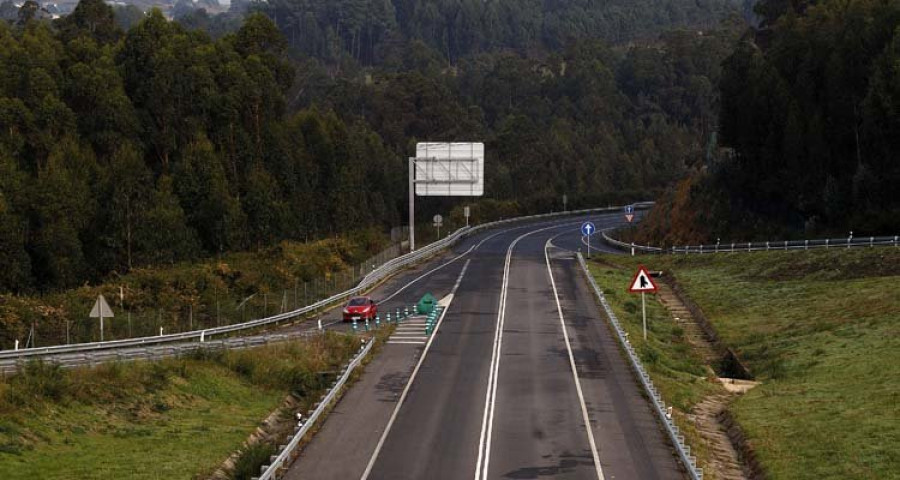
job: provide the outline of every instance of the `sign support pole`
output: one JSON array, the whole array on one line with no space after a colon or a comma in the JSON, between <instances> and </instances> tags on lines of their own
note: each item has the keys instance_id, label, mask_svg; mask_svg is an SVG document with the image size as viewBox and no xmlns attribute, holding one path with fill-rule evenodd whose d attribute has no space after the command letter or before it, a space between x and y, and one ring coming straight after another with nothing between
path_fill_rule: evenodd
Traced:
<instances>
[{"instance_id":1,"label":"sign support pole","mask_svg":"<svg viewBox=\"0 0 900 480\"><path fill-rule=\"evenodd\" d=\"M104 340L104 318L102 313L102 309L99 317L100 321L100 341L103 342Z\"/></svg>"},{"instance_id":2,"label":"sign support pole","mask_svg":"<svg viewBox=\"0 0 900 480\"><path fill-rule=\"evenodd\" d=\"M587 236L587 256L589 260L591 257L591 251L590 240L591 236L589 233Z\"/></svg>"},{"instance_id":3,"label":"sign support pole","mask_svg":"<svg viewBox=\"0 0 900 480\"><path fill-rule=\"evenodd\" d=\"M645 293L641 291L642 303L643 325L643 337L646 342L647 339L647 323L646 314Z\"/></svg>"},{"instance_id":4,"label":"sign support pole","mask_svg":"<svg viewBox=\"0 0 900 480\"><path fill-rule=\"evenodd\" d=\"M414 159L409 157L409 230L410 252L415 251L414 221L414 199L415 195L414 186Z\"/></svg>"}]
</instances>

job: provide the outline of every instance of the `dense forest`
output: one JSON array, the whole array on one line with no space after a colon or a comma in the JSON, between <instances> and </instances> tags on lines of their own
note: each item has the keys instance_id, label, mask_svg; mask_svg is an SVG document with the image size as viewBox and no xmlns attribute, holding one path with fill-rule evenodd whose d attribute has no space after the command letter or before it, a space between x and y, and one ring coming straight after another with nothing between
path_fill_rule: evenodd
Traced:
<instances>
[{"instance_id":1,"label":"dense forest","mask_svg":"<svg viewBox=\"0 0 900 480\"><path fill-rule=\"evenodd\" d=\"M420 9L447 7L452 2L299 2L316 15L304 15L320 42L337 14L338 53L330 58L296 31L276 2L236 23L229 15L206 25L220 28L211 33L204 30L203 13L192 13L181 23L168 21L157 11L135 16L134 9L113 9L100 0L83 0L71 15L52 21L36 17L34 9L19 11L16 22L0 22L0 266L0 292L46 291L100 281L112 272L271 245L282 239L313 239L368 227L399 226L405 206L405 160L418 140L485 141L488 150L487 191L490 198L547 210L566 192L573 203L649 196L682 176L705 151L715 122L720 61L730 52L738 19L717 30L679 30L630 46L606 43L591 31L606 18L595 9L544 2L536 17L541 25L521 26L527 2L517 9L504 2L460 3L468 8L506 8L502 22L466 26L474 38L441 30ZM617 20L635 33L694 22L713 25L729 11L724 2L702 16L690 2L671 2L672 8L655 16ZM359 32L376 32L370 21L362 30L347 29L351 5L362 5L369 21L375 4L394 11L378 41ZM566 23L559 36L548 33L562 17L583 22L589 33Z\"/></svg>"},{"instance_id":2,"label":"dense forest","mask_svg":"<svg viewBox=\"0 0 900 480\"><path fill-rule=\"evenodd\" d=\"M884 0L829 0L810 2L765 0L756 7L761 19L759 26L749 31L724 63L720 86L721 95L720 130L723 147L716 160L674 189L646 225L644 240L669 244L724 238L746 239L779 236L847 235L851 230L858 235L894 235L900 232L900 109L900 3Z\"/></svg>"}]
</instances>

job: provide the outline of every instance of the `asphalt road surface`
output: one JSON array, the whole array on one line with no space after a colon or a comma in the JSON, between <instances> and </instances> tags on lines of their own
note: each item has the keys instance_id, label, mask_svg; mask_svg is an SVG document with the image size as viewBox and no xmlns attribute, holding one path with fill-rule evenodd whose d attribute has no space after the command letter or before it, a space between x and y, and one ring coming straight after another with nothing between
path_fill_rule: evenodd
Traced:
<instances>
[{"instance_id":1,"label":"asphalt road surface","mask_svg":"<svg viewBox=\"0 0 900 480\"><path fill-rule=\"evenodd\" d=\"M569 218L484 232L461 243L449 254L385 285L386 309L392 301L407 304L428 290L440 298L457 288L435 335L427 346L388 344L338 406L287 475L291 479L537 479L541 478L626 479L684 478L682 472L592 296L574 258L574 250L586 251L578 229L584 218ZM600 230L621 222L621 214L589 216ZM390 292L440 264L445 266L391 298Z\"/></svg>"}]
</instances>

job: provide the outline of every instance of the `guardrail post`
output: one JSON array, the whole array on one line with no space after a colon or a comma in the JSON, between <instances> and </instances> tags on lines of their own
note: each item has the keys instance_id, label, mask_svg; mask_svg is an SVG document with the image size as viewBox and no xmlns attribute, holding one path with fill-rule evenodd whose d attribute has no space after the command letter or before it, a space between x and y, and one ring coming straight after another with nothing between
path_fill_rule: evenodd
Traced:
<instances>
[{"instance_id":1,"label":"guardrail post","mask_svg":"<svg viewBox=\"0 0 900 480\"><path fill-rule=\"evenodd\" d=\"M870 247L873 247L874 245L874 237L870 237Z\"/></svg>"},{"instance_id":2,"label":"guardrail post","mask_svg":"<svg viewBox=\"0 0 900 480\"><path fill-rule=\"evenodd\" d=\"M770 243L768 240L766 243L766 251L769 251L770 249Z\"/></svg>"},{"instance_id":3,"label":"guardrail post","mask_svg":"<svg viewBox=\"0 0 900 480\"><path fill-rule=\"evenodd\" d=\"M163 327L160 327L159 332L159 336L163 336Z\"/></svg>"},{"instance_id":4,"label":"guardrail post","mask_svg":"<svg viewBox=\"0 0 900 480\"><path fill-rule=\"evenodd\" d=\"M809 246L809 240L807 239L804 244L805 250L808 250Z\"/></svg>"},{"instance_id":5,"label":"guardrail post","mask_svg":"<svg viewBox=\"0 0 900 480\"><path fill-rule=\"evenodd\" d=\"M788 250L788 242L789 241L785 240L784 245L784 249L787 250Z\"/></svg>"},{"instance_id":6,"label":"guardrail post","mask_svg":"<svg viewBox=\"0 0 900 480\"><path fill-rule=\"evenodd\" d=\"M389 311L386 315L386 323L388 324L392 323L390 322L392 321L390 312Z\"/></svg>"},{"instance_id":7,"label":"guardrail post","mask_svg":"<svg viewBox=\"0 0 900 480\"><path fill-rule=\"evenodd\" d=\"M353 318L352 321L352 328L355 334L358 330L358 323L356 318Z\"/></svg>"},{"instance_id":8,"label":"guardrail post","mask_svg":"<svg viewBox=\"0 0 900 480\"><path fill-rule=\"evenodd\" d=\"M734 253L735 249L735 243L732 243L731 246L731 253Z\"/></svg>"},{"instance_id":9,"label":"guardrail post","mask_svg":"<svg viewBox=\"0 0 900 480\"><path fill-rule=\"evenodd\" d=\"M18 351L19 349L19 341L17 338L14 343L14 351Z\"/></svg>"},{"instance_id":10,"label":"guardrail post","mask_svg":"<svg viewBox=\"0 0 900 480\"><path fill-rule=\"evenodd\" d=\"M894 246L897 247L898 245L898 236L894 236Z\"/></svg>"},{"instance_id":11,"label":"guardrail post","mask_svg":"<svg viewBox=\"0 0 900 480\"><path fill-rule=\"evenodd\" d=\"M699 247L699 253L702 254L703 252L703 247L702 243Z\"/></svg>"},{"instance_id":12,"label":"guardrail post","mask_svg":"<svg viewBox=\"0 0 900 480\"><path fill-rule=\"evenodd\" d=\"M378 315L376 315L375 320L375 327L377 330L380 326L380 316Z\"/></svg>"},{"instance_id":13,"label":"guardrail post","mask_svg":"<svg viewBox=\"0 0 900 480\"><path fill-rule=\"evenodd\" d=\"M369 323L369 319L368 316L365 320L365 331L368 332L370 328Z\"/></svg>"},{"instance_id":14,"label":"guardrail post","mask_svg":"<svg viewBox=\"0 0 900 480\"><path fill-rule=\"evenodd\" d=\"M829 245L830 239L826 239L825 242L825 246L827 250L829 247Z\"/></svg>"}]
</instances>

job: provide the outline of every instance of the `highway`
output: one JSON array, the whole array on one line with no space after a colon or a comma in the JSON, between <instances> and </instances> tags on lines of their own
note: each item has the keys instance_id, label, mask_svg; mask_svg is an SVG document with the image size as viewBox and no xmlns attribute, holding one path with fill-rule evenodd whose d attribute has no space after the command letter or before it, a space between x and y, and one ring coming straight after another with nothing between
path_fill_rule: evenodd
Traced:
<instances>
[{"instance_id":1,"label":"highway","mask_svg":"<svg viewBox=\"0 0 900 480\"><path fill-rule=\"evenodd\" d=\"M455 293L433 339L427 345L387 344L335 409L285 477L291 479L525 479L548 478L599 479L678 479L684 476L598 308L574 258L574 250L583 249L578 227L588 217L602 230L622 221L619 213L578 218L568 218L483 232L464 241L442 258L420 268L424 272L443 261L444 267L390 300L408 303L427 290L439 297ZM394 283L415 277L412 273Z\"/></svg>"}]
</instances>

